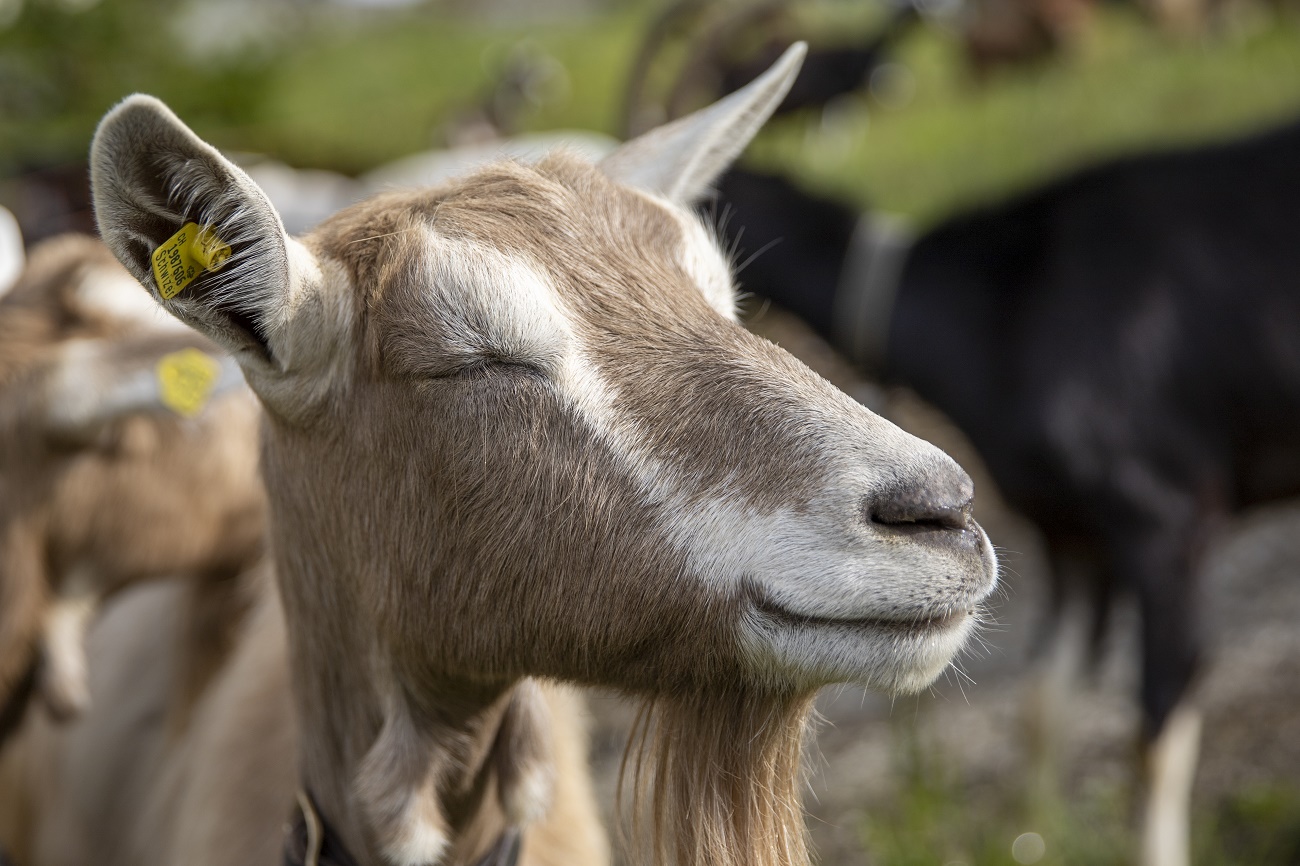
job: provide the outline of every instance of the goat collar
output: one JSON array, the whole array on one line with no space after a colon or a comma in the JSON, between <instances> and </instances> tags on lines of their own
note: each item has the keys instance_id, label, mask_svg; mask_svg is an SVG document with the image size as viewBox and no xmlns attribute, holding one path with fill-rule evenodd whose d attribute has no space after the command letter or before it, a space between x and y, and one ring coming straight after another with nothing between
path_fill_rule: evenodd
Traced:
<instances>
[{"instance_id":1,"label":"goat collar","mask_svg":"<svg viewBox=\"0 0 1300 866\"><path fill-rule=\"evenodd\" d=\"M37 689L38 670L37 662L33 660L12 688L8 696L0 696L0 746L18 729L25 717L27 708ZM5 861L0 851L0 866L4 866Z\"/></svg>"},{"instance_id":2,"label":"goat collar","mask_svg":"<svg viewBox=\"0 0 1300 866\"><path fill-rule=\"evenodd\" d=\"M357 862L346 849L318 811L310 794L300 789L297 795L297 807L285 840L283 866L358 866ZM489 849L475 862L474 866L517 866L521 850L522 830L515 825L505 829Z\"/></svg>"},{"instance_id":3,"label":"goat collar","mask_svg":"<svg viewBox=\"0 0 1300 866\"><path fill-rule=\"evenodd\" d=\"M864 213L858 221L845 256L834 301L833 338L836 344L851 360L872 372L884 371L890 324L906 259L914 241L914 234L899 219L878 213Z\"/></svg>"}]
</instances>

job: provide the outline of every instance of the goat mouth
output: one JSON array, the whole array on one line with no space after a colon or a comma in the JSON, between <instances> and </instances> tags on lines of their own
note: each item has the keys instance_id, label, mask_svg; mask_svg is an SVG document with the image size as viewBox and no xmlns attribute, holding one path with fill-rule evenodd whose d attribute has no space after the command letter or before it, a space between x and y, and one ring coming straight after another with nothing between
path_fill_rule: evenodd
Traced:
<instances>
[{"instance_id":1,"label":"goat mouth","mask_svg":"<svg viewBox=\"0 0 1300 866\"><path fill-rule=\"evenodd\" d=\"M963 607L948 611L906 618L867 617L863 618L815 616L788 611L766 598L757 598L752 601L754 610L764 618L782 625L795 628L839 628L868 629L891 632L902 635L910 635L947 630L964 622L978 612L976 607Z\"/></svg>"},{"instance_id":2,"label":"goat mouth","mask_svg":"<svg viewBox=\"0 0 1300 866\"><path fill-rule=\"evenodd\" d=\"M802 686L817 686L840 682L854 682L894 694L913 693L932 683L967 642L976 624L983 597L959 596L949 601L917 609L864 616L796 612L759 586L747 584L740 630L745 645L765 671L782 683L792 682Z\"/></svg>"}]
</instances>

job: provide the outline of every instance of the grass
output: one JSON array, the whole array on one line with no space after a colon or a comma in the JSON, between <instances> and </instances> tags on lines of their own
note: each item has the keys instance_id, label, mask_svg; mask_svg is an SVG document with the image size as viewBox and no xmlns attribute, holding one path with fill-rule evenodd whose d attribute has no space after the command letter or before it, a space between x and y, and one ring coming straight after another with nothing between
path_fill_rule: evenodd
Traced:
<instances>
[{"instance_id":1,"label":"grass","mask_svg":"<svg viewBox=\"0 0 1300 866\"><path fill-rule=\"evenodd\" d=\"M263 150L279 154L293 163L357 171L433 145L433 130L446 115L468 105L487 90L491 74L512 48L524 42L561 60L566 77L551 100L528 119L530 128L582 128L611 131L622 87L622 70L640 38L644 16L631 12L525 29L425 16L396 20L360 34L335 26L324 27L313 42L279 65L269 78L257 120L248 131Z\"/></svg>"},{"instance_id":2,"label":"grass","mask_svg":"<svg viewBox=\"0 0 1300 866\"><path fill-rule=\"evenodd\" d=\"M559 58L566 75L552 98L528 119L531 129L573 127L612 131L627 67L649 16L642 3L597 16L527 26L494 24L447 14L432 6L366 17L336 13L304 18L267 47L206 62L188 56L180 46L162 0L114 0L72 15L52 3L27 3L17 23L0 34L0 172L82 158L98 118L121 97L134 91L152 92L173 107L201 136L226 149L267 153L295 165L355 173L412 152L436 146L434 132L445 116L481 98L506 55L522 43Z\"/></svg>"},{"instance_id":3,"label":"grass","mask_svg":"<svg viewBox=\"0 0 1300 866\"><path fill-rule=\"evenodd\" d=\"M973 784L957 777L951 769L957 762L947 760L932 747L924 748L913 731L900 729L896 735L899 743L898 784L888 803L879 805L862 818L860 827L864 859L875 866L1131 866L1137 849L1133 788L1111 782L1095 782L1063 799L1056 791L1033 790L1024 779L1000 779L995 783ZM1198 803L1193 810L1193 860L1200 866L1291 866L1300 861L1300 785L1272 783L1233 792L1212 803Z\"/></svg>"},{"instance_id":4,"label":"grass","mask_svg":"<svg viewBox=\"0 0 1300 866\"><path fill-rule=\"evenodd\" d=\"M1091 41L1061 63L1007 73L981 86L964 75L956 48L946 35L932 30L902 45L900 59L914 79L914 97L902 108L861 101L818 130L787 123L767 136L753 152L757 163L793 171L811 186L927 221L961 206L1004 194L1103 156L1157 146L1222 136L1300 115L1300 18L1280 18L1236 34L1196 44L1167 40L1122 10L1103 15Z\"/></svg>"}]
</instances>

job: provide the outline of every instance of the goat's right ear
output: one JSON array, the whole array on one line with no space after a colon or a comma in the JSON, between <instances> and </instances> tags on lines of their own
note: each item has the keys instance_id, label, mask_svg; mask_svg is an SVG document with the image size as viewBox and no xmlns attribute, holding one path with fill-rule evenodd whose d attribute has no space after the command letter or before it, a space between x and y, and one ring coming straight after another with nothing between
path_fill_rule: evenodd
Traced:
<instances>
[{"instance_id":1,"label":"goat's right ear","mask_svg":"<svg viewBox=\"0 0 1300 866\"><path fill-rule=\"evenodd\" d=\"M807 50L805 42L791 45L768 70L747 85L707 107L648 132L620 146L601 161L600 166L606 175L622 183L660 195L681 205L689 206L696 203L716 180L736 159L783 100L797 77Z\"/></svg>"},{"instance_id":2,"label":"goat's right ear","mask_svg":"<svg viewBox=\"0 0 1300 866\"><path fill-rule=\"evenodd\" d=\"M110 111L98 126L91 149L91 181L97 222L103 239L120 261L170 312L235 353L245 363L278 365L275 335L287 316L291 291L288 240L279 217L268 198L244 172L193 133L159 99L134 94ZM154 255L161 247L182 247L187 257L196 238L176 236L190 223L230 248L229 258L212 260L210 269L173 255L177 280L164 274L162 287L155 278Z\"/></svg>"}]
</instances>

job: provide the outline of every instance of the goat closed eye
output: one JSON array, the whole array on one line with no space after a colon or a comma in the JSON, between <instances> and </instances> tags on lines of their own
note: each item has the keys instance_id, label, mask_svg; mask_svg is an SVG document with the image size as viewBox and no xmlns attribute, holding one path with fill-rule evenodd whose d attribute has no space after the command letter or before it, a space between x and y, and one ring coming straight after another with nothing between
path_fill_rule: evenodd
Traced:
<instances>
[{"instance_id":1,"label":"goat closed eye","mask_svg":"<svg viewBox=\"0 0 1300 866\"><path fill-rule=\"evenodd\" d=\"M537 378L545 378L545 372L541 366L533 362L519 358L492 356L484 356L464 360L451 364L445 369L429 374L427 378L438 380L468 379L499 375L525 375Z\"/></svg>"}]
</instances>

